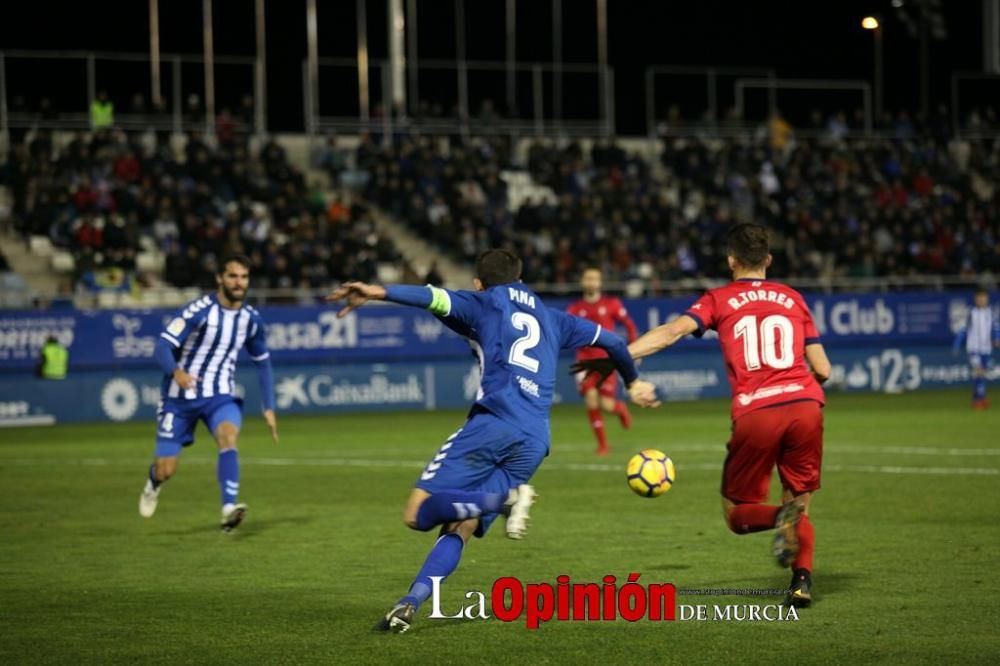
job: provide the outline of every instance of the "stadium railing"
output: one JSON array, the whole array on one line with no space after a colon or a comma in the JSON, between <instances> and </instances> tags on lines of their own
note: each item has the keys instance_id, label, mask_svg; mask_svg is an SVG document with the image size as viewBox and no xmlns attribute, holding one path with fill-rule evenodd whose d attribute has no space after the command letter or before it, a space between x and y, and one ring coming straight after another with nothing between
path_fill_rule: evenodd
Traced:
<instances>
[{"instance_id":1,"label":"stadium railing","mask_svg":"<svg viewBox=\"0 0 1000 666\"><path fill-rule=\"evenodd\" d=\"M355 76L336 77L337 72L357 72L358 64L354 58L319 58L320 75L314 87L310 85L307 60L302 61L304 125L310 135L327 131L370 132L387 134L407 129L443 135L491 135L540 136L546 133L569 136L609 136L614 134L614 68L585 64L517 63L512 66L505 61L420 59L414 66L407 62L406 73L412 84L408 109L393 109L389 77L391 64L386 60L370 60L368 67L377 74L371 78L376 95L371 97L368 106L380 105L381 111L376 115L364 106L368 91L363 92ZM423 118L418 108L424 100L419 97L420 72L433 76L437 87L455 85L455 109L443 108L440 116ZM589 113L581 99L573 105L563 104L559 77L586 77L594 82L593 113ZM490 119L479 118L472 102L473 97L496 104ZM342 86L337 95L330 95L322 80L335 80ZM515 82L514 90L507 89L501 76L512 70ZM563 108L573 108L576 118L565 118ZM470 94L470 79L475 82L478 95ZM511 92L520 93L521 103L509 97ZM337 107L327 111L325 100ZM515 104L519 110L510 113Z\"/></svg>"},{"instance_id":2,"label":"stadium railing","mask_svg":"<svg viewBox=\"0 0 1000 666\"><path fill-rule=\"evenodd\" d=\"M703 125L717 128L720 115L720 82L724 77L751 76L763 76L772 81L778 76L773 68L740 67L680 66L659 64L648 66L645 71L644 86L647 134L652 137L657 131L658 119L664 117L658 112L657 103L665 95L661 94L665 87L657 82L668 76L672 85L668 89L675 89L678 81L704 78L705 93L704 106L709 121ZM672 104L677 104L680 100L672 96L668 101Z\"/></svg>"},{"instance_id":3,"label":"stadium railing","mask_svg":"<svg viewBox=\"0 0 1000 666\"><path fill-rule=\"evenodd\" d=\"M149 90L149 53L144 53L55 50L0 50L0 135L5 135L10 128L87 129L91 127L89 109L99 90L111 87L120 88L120 78L129 79L128 95ZM79 99L73 101L73 110L53 109L54 117L42 118L39 112L22 112L11 110L8 98L11 65L16 61L62 61L67 64L83 63L85 67L85 88ZM204 66L205 59L200 55L163 53L160 59L170 67L164 67L165 78L169 78L171 108L145 113L128 113L116 108L114 115L115 125L120 128L142 130L149 128L168 131L203 130L214 126L215 119L202 109L203 118L196 121L185 118L183 102L186 95L203 93L203 89L184 86L184 69L186 65ZM248 56L213 55L215 67L226 66L249 67L252 74L256 59ZM133 81L132 72L99 73L98 66L128 68L135 64L144 65L142 78ZM256 104L260 97L257 78L251 75L247 93L251 90ZM266 130L266 114L261 125L254 128L257 133ZM200 76L190 76L194 80L200 80Z\"/></svg>"},{"instance_id":4,"label":"stadium railing","mask_svg":"<svg viewBox=\"0 0 1000 666\"><path fill-rule=\"evenodd\" d=\"M368 66L373 73L368 108L362 108L356 58L319 58L320 75L313 87L303 62L304 129L311 134L333 131L387 133L407 129L444 135L479 135L605 137L615 135L614 68L590 64L534 62L511 64L505 61L422 59L406 66L410 103L402 113L392 111L388 61L370 60ZM857 137L879 133L871 115L867 81L779 79L772 68L714 66L681 66L658 64L646 68L644 91L646 136L655 136L663 122L660 110L664 104L685 106L683 126L669 128L669 134L708 133L719 136L741 135L758 126L760 120L780 106L779 91L797 87L841 96L814 104L827 112L850 107L842 92L861 92L866 126L852 130ZM150 54L85 51L0 50L0 145L11 128L82 129L90 128L89 106L101 88L129 85L128 95L150 89ZM153 129L178 132L212 128L215 120L203 109L204 120L188 118L182 102L189 93L204 94L199 84L203 73L184 74L185 66L203 66L204 58L197 54L162 54L164 82L169 82L171 108L136 114L115 110L115 124L122 129ZM60 61L74 67L84 64L85 74L71 79L85 85L54 88L51 96L69 100L69 107L54 108L50 116L11 108L9 95L19 62ZM951 133L957 136L998 136L1000 128L965 127L960 114L969 107L971 85L996 85L1000 76L955 71L951 77ZM244 68L255 105L263 105L252 57L215 55L215 66ZM449 104L456 100L454 114L449 107L438 117L420 118L420 85L437 90L427 101L440 103L442 88ZM563 78L581 78L583 87L593 86L594 96L588 101L577 96L565 104ZM486 99L503 103L504 111L487 120L478 117L473 103ZM743 92L751 87L765 91L764 103L749 106ZM721 108L732 104L743 116L733 125L722 118ZM255 133L267 131L264 106L255 115ZM513 71L514 86L503 81ZM372 110L378 104L383 108L378 116ZM693 88L681 85L694 80Z\"/></svg>"}]
</instances>

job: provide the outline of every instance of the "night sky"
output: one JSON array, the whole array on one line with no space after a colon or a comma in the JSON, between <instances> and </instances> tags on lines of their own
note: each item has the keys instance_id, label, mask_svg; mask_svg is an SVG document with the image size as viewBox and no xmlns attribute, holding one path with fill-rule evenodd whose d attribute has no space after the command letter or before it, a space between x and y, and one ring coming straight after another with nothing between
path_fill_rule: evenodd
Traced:
<instances>
[{"instance_id":1,"label":"night sky","mask_svg":"<svg viewBox=\"0 0 1000 666\"><path fill-rule=\"evenodd\" d=\"M859 27L861 16L875 14L883 16L885 55L886 108L918 107L918 43L896 18L888 0L734 2L715 0L691 2L609 0L609 57L616 76L616 119L619 132L634 134L644 132L643 74L648 64L774 67L782 78L872 78L872 35ZM6 3L0 18L0 49L71 49L148 53L147 2L140 0L95 3L57 2ZM267 0L270 129L295 132L302 130L302 60L306 54L305 0ZM981 3L977 0L952 0L942 3L949 39L930 42L932 103L948 101L950 71L978 71L981 66ZM84 63L46 62L7 59L8 98L20 94L33 106L41 95L49 95L59 108L85 109ZM468 0L466 4L467 55L469 59L504 60L504 0ZM253 0L215 0L215 53L252 56L255 50ZM201 53L201 0L161 0L161 50L165 53ZM420 58L454 59L454 3L450 0L418 0ZM319 0L320 56L351 57L355 54L355 0ZM597 61L595 0L563 0L565 62L590 63ZM551 0L518 0L518 60L547 61L551 60ZM98 64L98 86L106 88L120 106L138 89L149 96L147 63L113 64ZM352 70L321 69L322 113L356 113L356 75ZM705 108L705 86L702 79L664 78L657 102L660 113L671 103L678 103L686 116L695 116ZM594 75L565 75L566 109L580 116L597 113ZM794 122L815 104L850 109L860 104L857 96L810 97L808 93L789 93L778 102ZM233 105L252 80L250 67L219 67L216 71L218 106ZM385 0L368 0L369 54L373 60L386 55ZM498 72L469 82L473 110L485 96L504 106L504 74ZM453 73L423 73L421 93L437 95L449 108L456 97ZM201 91L202 79L200 64L184 66L184 94ZM530 77L526 74L517 80L523 110L530 111ZM732 103L732 84L729 78L720 89L720 106ZM748 98L749 115L764 108L764 92ZM991 90L985 85L969 85L969 97ZM165 68L164 95L171 94L170 75Z\"/></svg>"}]
</instances>

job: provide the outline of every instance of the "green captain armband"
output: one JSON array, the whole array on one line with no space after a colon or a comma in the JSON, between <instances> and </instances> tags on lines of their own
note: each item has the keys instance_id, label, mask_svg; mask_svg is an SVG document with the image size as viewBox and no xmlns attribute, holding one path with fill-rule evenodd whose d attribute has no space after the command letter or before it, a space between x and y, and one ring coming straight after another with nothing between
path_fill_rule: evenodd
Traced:
<instances>
[{"instance_id":1,"label":"green captain armband","mask_svg":"<svg viewBox=\"0 0 1000 666\"><path fill-rule=\"evenodd\" d=\"M451 310L451 301L449 293L444 289L428 285L432 295L432 300L429 306L427 306L427 310L436 315L443 316L449 315Z\"/></svg>"}]
</instances>

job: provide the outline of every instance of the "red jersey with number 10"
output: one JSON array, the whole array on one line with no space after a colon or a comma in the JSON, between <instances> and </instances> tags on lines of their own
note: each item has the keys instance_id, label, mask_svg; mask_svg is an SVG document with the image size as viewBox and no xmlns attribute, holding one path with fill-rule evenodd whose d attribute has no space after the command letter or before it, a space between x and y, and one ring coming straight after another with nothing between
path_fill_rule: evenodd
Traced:
<instances>
[{"instance_id":1,"label":"red jersey with number 10","mask_svg":"<svg viewBox=\"0 0 1000 666\"><path fill-rule=\"evenodd\" d=\"M591 302L581 299L569 305L567 310L569 314L589 320L609 331L614 332L618 323L626 328L628 343L633 342L638 336L637 328L629 316L623 303L619 298L610 296L601 296L598 300ZM578 350L577 359L582 360L607 357L608 355L604 350L596 347L585 347Z\"/></svg>"},{"instance_id":2,"label":"red jersey with number 10","mask_svg":"<svg viewBox=\"0 0 1000 666\"><path fill-rule=\"evenodd\" d=\"M693 318L699 325L698 337L708 328L718 332L732 392L732 415L733 421L750 411L782 403L801 400L813 400L824 404L824 391L812 375L805 358L805 346L820 342L813 318L801 294L787 286L765 280L745 279L706 292L685 314Z\"/></svg>"}]
</instances>

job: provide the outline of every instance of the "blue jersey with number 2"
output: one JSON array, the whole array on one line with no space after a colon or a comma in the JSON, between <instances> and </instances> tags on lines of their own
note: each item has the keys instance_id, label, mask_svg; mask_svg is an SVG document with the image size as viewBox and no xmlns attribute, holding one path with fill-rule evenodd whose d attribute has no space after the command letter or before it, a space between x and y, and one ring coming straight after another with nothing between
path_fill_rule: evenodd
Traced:
<instances>
[{"instance_id":1,"label":"blue jersey with number 2","mask_svg":"<svg viewBox=\"0 0 1000 666\"><path fill-rule=\"evenodd\" d=\"M594 344L602 332L600 326L546 306L538 295L523 283L510 283L479 292L438 290L442 297L432 310L450 328L468 339L480 362L481 381L476 403L495 415L530 434L549 439L549 413L553 396L560 350L573 350Z\"/></svg>"}]
</instances>

